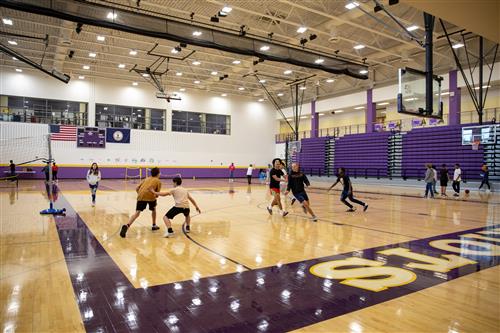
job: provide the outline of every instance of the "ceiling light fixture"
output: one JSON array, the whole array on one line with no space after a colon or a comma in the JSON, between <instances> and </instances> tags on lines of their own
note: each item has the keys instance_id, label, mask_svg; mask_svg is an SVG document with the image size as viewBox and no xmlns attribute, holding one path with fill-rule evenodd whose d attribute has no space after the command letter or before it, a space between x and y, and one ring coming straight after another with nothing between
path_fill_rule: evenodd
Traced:
<instances>
[{"instance_id":1,"label":"ceiling light fixture","mask_svg":"<svg viewBox=\"0 0 500 333\"><path fill-rule=\"evenodd\" d=\"M96 53L89 53L89 57L95 58L96 57Z\"/></svg>"},{"instance_id":2,"label":"ceiling light fixture","mask_svg":"<svg viewBox=\"0 0 500 333\"><path fill-rule=\"evenodd\" d=\"M221 95L222 97L226 97L228 95L226 93L222 93Z\"/></svg>"},{"instance_id":3,"label":"ceiling light fixture","mask_svg":"<svg viewBox=\"0 0 500 333\"><path fill-rule=\"evenodd\" d=\"M286 75L288 75L292 73L292 70L285 70L283 73Z\"/></svg>"},{"instance_id":4,"label":"ceiling light fixture","mask_svg":"<svg viewBox=\"0 0 500 333\"><path fill-rule=\"evenodd\" d=\"M15 57L12 57L12 60L17 61L15 60L19 60Z\"/></svg>"},{"instance_id":5,"label":"ceiling light fixture","mask_svg":"<svg viewBox=\"0 0 500 333\"><path fill-rule=\"evenodd\" d=\"M457 43L452 46L453 49L457 49L465 46L463 45L465 44L459 43Z\"/></svg>"},{"instance_id":6,"label":"ceiling light fixture","mask_svg":"<svg viewBox=\"0 0 500 333\"><path fill-rule=\"evenodd\" d=\"M147 73L143 73L142 76L145 77L149 77L149 74Z\"/></svg>"},{"instance_id":7,"label":"ceiling light fixture","mask_svg":"<svg viewBox=\"0 0 500 333\"><path fill-rule=\"evenodd\" d=\"M18 68L14 69L17 71L15 72L22 72L23 70Z\"/></svg>"},{"instance_id":8,"label":"ceiling light fixture","mask_svg":"<svg viewBox=\"0 0 500 333\"><path fill-rule=\"evenodd\" d=\"M260 50L263 51L267 51L271 48L267 45L263 45L265 46L260 47Z\"/></svg>"},{"instance_id":9,"label":"ceiling light fixture","mask_svg":"<svg viewBox=\"0 0 500 333\"><path fill-rule=\"evenodd\" d=\"M126 67L125 64L119 64L118 67L123 69L124 68Z\"/></svg>"},{"instance_id":10,"label":"ceiling light fixture","mask_svg":"<svg viewBox=\"0 0 500 333\"><path fill-rule=\"evenodd\" d=\"M201 82L199 80L195 80L194 82L195 84L199 84Z\"/></svg>"},{"instance_id":11,"label":"ceiling light fixture","mask_svg":"<svg viewBox=\"0 0 500 333\"><path fill-rule=\"evenodd\" d=\"M353 48L357 50L359 50L365 48L365 45L359 44L357 46L356 44Z\"/></svg>"},{"instance_id":12,"label":"ceiling light fixture","mask_svg":"<svg viewBox=\"0 0 500 333\"><path fill-rule=\"evenodd\" d=\"M8 25L13 25L13 21L12 20L7 18L3 18L3 20L2 18L3 24Z\"/></svg>"},{"instance_id":13,"label":"ceiling light fixture","mask_svg":"<svg viewBox=\"0 0 500 333\"><path fill-rule=\"evenodd\" d=\"M391 103L387 102L381 102L383 103L379 103L376 105L381 106L388 105Z\"/></svg>"},{"instance_id":14,"label":"ceiling light fixture","mask_svg":"<svg viewBox=\"0 0 500 333\"><path fill-rule=\"evenodd\" d=\"M359 107L354 107L355 111L356 110L364 109L364 106L357 106Z\"/></svg>"},{"instance_id":15,"label":"ceiling light fixture","mask_svg":"<svg viewBox=\"0 0 500 333\"><path fill-rule=\"evenodd\" d=\"M324 59L318 58L320 59L316 59L314 62L317 64L322 64L324 61Z\"/></svg>"},{"instance_id":16,"label":"ceiling light fixture","mask_svg":"<svg viewBox=\"0 0 500 333\"><path fill-rule=\"evenodd\" d=\"M341 113L345 111L343 110L337 110L333 112L337 113Z\"/></svg>"},{"instance_id":17,"label":"ceiling light fixture","mask_svg":"<svg viewBox=\"0 0 500 333\"><path fill-rule=\"evenodd\" d=\"M181 76L184 74L182 72L178 72L177 71L176 76Z\"/></svg>"},{"instance_id":18,"label":"ceiling light fixture","mask_svg":"<svg viewBox=\"0 0 500 333\"><path fill-rule=\"evenodd\" d=\"M335 81L334 79L327 79L326 81L327 83L331 83Z\"/></svg>"},{"instance_id":19,"label":"ceiling light fixture","mask_svg":"<svg viewBox=\"0 0 500 333\"><path fill-rule=\"evenodd\" d=\"M359 6L360 5L356 2L352 2L348 3L346 6L345 4L345 8L349 9L350 10L351 10Z\"/></svg>"},{"instance_id":20,"label":"ceiling light fixture","mask_svg":"<svg viewBox=\"0 0 500 333\"><path fill-rule=\"evenodd\" d=\"M242 91L246 89L244 87L240 87L239 86L238 90Z\"/></svg>"},{"instance_id":21,"label":"ceiling light fixture","mask_svg":"<svg viewBox=\"0 0 500 333\"><path fill-rule=\"evenodd\" d=\"M237 60L235 60L231 63L237 65L241 63L241 61Z\"/></svg>"},{"instance_id":22,"label":"ceiling light fixture","mask_svg":"<svg viewBox=\"0 0 500 333\"><path fill-rule=\"evenodd\" d=\"M200 31L194 31L192 34L192 35L197 37L202 35L202 32Z\"/></svg>"},{"instance_id":23,"label":"ceiling light fixture","mask_svg":"<svg viewBox=\"0 0 500 333\"><path fill-rule=\"evenodd\" d=\"M89 70L90 68L90 66L86 65L85 64L82 68L85 70Z\"/></svg>"},{"instance_id":24,"label":"ceiling light fixture","mask_svg":"<svg viewBox=\"0 0 500 333\"><path fill-rule=\"evenodd\" d=\"M225 13L229 13L233 10L231 9L233 8L227 6L223 7L221 11Z\"/></svg>"},{"instance_id":25,"label":"ceiling light fixture","mask_svg":"<svg viewBox=\"0 0 500 333\"><path fill-rule=\"evenodd\" d=\"M406 28L407 31L414 31L418 29L419 29L419 27L415 25L413 25Z\"/></svg>"},{"instance_id":26,"label":"ceiling light fixture","mask_svg":"<svg viewBox=\"0 0 500 333\"><path fill-rule=\"evenodd\" d=\"M260 81L259 79L259 83L266 83L266 80L265 79L261 79Z\"/></svg>"},{"instance_id":27,"label":"ceiling light fixture","mask_svg":"<svg viewBox=\"0 0 500 333\"><path fill-rule=\"evenodd\" d=\"M304 90L308 88L306 86L302 86L298 88L301 90Z\"/></svg>"},{"instance_id":28,"label":"ceiling light fixture","mask_svg":"<svg viewBox=\"0 0 500 333\"><path fill-rule=\"evenodd\" d=\"M183 88L178 89L182 92L183 92L187 89Z\"/></svg>"},{"instance_id":29,"label":"ceiling light fixture","mask_svg":"<svg viewBox=\"0 0 500 333\"><path fill-rule=\"evenodd\" d=\"M128 53L133 56L137 55L137 50L132 50Z\"/></svg>"},{"instance_id":30,"label":"ceiling light fixture","mask_svg":"<svg viewBox=\"0 0 500 333\"><path fill-rule=\"evenodd\" d=\"M85 78L86 77L81 75L78 77L80 80L84 80Z\"/></svg>"},{"instance_id":31,"label":"ceiling light fixture","mask_svg":"<svg viewBox=\"0 0 500 333\"><path fill-rule=\"evenodd\" d=\"M174 47L171 51L172 54L176 54L180 52L175 48Z\"/></svg>"},{"instance_id":32,"label":"ceiling light fixture","mask_svg":"<svg viewBox=\"0 0 500 333\"><path fill-rule=\"evenodd\" d=\"M117 17L117 13L109 12L108 11L107 18L110 19L116 19Z\"/></svg>"},{"instance_id":33,"label":"ceiling light fixture","mask_svg":"<svg viewBox=\"0 0 500 333\"><path fill-rule=\"evenodd\" d=\"M139 84L137 82L133 82L132 84L133 86L137 86Z\"/></svg>"},{"instance_id":34,"label":"ceiling light fixture","mask_svg":"<svg viewBox=\"0 0 500 333\"><path fill-rule=\"evenodd\" d=\"M282 93L278 93L277 96L281 97L281 96L285 95Z\"/></svg>"},{"instance_id":35,"label":"ceiling light fixture","mask_svg":"<svg viewBox=\"0 0 500 333\"><path fill-rule=\"evenodd\" d=\"M258 102L263 102L264 100L265 99L262 98L258 99Z\"/></svg>"},{"instance_id":36,"label":"ceiling light fixture","mask_svg":"<svg viewBox=\"0 0 500 333\"><path fill-rule=\"evenodd\" d=\"M368 72L368 70L364 69L362 70L360 70L359 73L362 74L367 74Z\"/></svg>"},{"instance_id":37,"label":"ceiling light fixture","mask_svg":"<svg viewBox=\"0 0 500 333\"><path fill-rule=\"evenodd\" d=\"M103 36L98 35L97 37L97 41L102 41L100 42L105 41L105 37Z\"/></svg>"},{"instance_id":38,"label":"ceiling light fixture","mask_svg":"<svg viewBox=\"0 0 500 333\"><path fill-rule=\"evenodd\" d=\"M302 33L306 32L308 28L306 27L300 27L297 29L297 33Z\"/></svg>"},{"instance_id":39,"label":"ceiling light fixture","mask_svg":"<svg viewBox=\"0 0 500 333\"><path fill-rule=\"evenodd\" d=\"M197 66L201 64L201 62L199 61L196 61L192 62L192 64L193 65Z\"/></svg>"},{"instance_id":40,"label":"ceiling light fixture","mask_svg":"<svg viewBox=\"0 0 500 333\"><path fill-rule=\"evenodd\" d=\"M213 71L212 70L211 75L218 75L218 72L217 71Z\"/></svg>"},{"instance_id":41,"label":"ceiling light fixture","mask_svg":"<svg viewBox=\"0 0 500 333\"><path fill-rule=\"evenodd\" d=\"M17 45L19 44L15 41L10 40L7 42L11 45Z\"/></svg>"}]
</instances>

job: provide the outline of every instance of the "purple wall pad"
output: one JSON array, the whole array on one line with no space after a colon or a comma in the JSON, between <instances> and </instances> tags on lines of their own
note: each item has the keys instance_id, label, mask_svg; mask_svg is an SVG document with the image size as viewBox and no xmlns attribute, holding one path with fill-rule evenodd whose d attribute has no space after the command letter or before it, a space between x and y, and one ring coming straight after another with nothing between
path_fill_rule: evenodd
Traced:
<instances>
[{"instance_id":1,"label":"purple wall pad","mask_svg":"<svg viewBox=\"0 0 500 333\"><path fill-rule=\"evenodd\" d=\"M303 327L419 291L500 264L500 257L487 255L461 255L477 262L437 275L432 271L412 269L418 278L409 284L375 292L340 284L340 280L331 280L312 275L309 270L314 264L360 256L366 259L377 260L381 255L377 251L398 247L402 247L421 254L436 257L451 253L429 246L430 240L447 239L461 239L461 235L494 228L500 225L479 228L347 253L287 264L200 279L196 282L191 280L137 289L132 286L126 277L64 197L60 195L55 206L67 208L67 215L54 217L61 245L86 332L166 332L285 332ZM405 265L413 260L397 256L384 256L385 265L408 269ZM499 236L488 236L497 237L499 241L481 241L490 244L500 242Z\"/></svg>"},{"instance_id":2,"label":"purple wall pad","mask_svg":"<svg viewBox=\"0 0 500 333\"><path fill-rule=\"evenodd\" d=\"M318 137L319 121L319 116L316 112L316 100L312 100L314 101L311 101L311 138L315 138Z\"/></svg>"},{"instance_id":3,"label":"purple wall pad","mask_svg":"<svg viewBox=\"0 0 500 333\"><path fill-rule=\"evenodd\" d=\"M461 92L459 87L458 89L457 70L453 70L449 72L449 93L450 91L449 100L449 117L448 121L449 125L460 125L461 99Z\"/></svg>"},{"instance_id":4,"label":"purple wall pad","mask_svg":"<svg viewBox=\"0 0 500 333\"><path fill-rule=\"evenodd\" d=\"M372 133L374 128L373 125L375 123L376 117L376 106L374 102L373 104L373 89L368 89L367 92L367 107L365 115L365 120L366 128L365 132L368 133Z\"/></svg>"}]
</instances>

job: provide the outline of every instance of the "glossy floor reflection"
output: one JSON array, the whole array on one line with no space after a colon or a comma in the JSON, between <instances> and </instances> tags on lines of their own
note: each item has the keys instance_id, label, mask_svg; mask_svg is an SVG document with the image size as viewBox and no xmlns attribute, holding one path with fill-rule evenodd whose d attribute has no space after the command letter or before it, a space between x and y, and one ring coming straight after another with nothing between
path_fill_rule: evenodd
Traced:
<instances>
[{"instance_id":1,"label":"glossy floor reflection","mask_svg":"<svg viewBox=\"0 0 500 333\"><path fill-rule=\"evenodd\" d=\"M19 192L3 189L0 193L2 208L1 290L3 331L65 332L81 330L115 332L130 331L153 332L282 332L296 329L313 332L418 331L498 331L500 287L499 269L500 225L499 204L496 196L490 196L487 201L478 197L463 201L441 200L430 201L408 196L377 194L373 188L368 194L358 193L371 204L368 213L346 214L336 192L329 196L319 189L310 190L310 196L320 221L315 223L305 217L299 207L291 207L292 214L284 219L276 214L270 217L264 209L268 194L263 186L224 183L220 181L199 181L186 184L204 212L194 218L190 239L181 232L181 217L174 219L175 238L163 239L161 232L151 232L149 212L144 213L123 240L116 233L135 207L134 185L119 181L106 181L98 193L97 207L91 207L88 190L83 182L61 182L56 204L68 208L68 216L51 218L38 216L38 211L46 207L46 196L38 184L25 183ZM160 198L158 224L164 229L160 218L172 204L171 199ZM407 249L412 254L388 254L384 252L398 248ZM454 263L445 260L443 254L456 256ZM351 274L347 273L352 268L365 270ZM427 263L427 268L409 265ZM372 269L383 269L374 276Z\"/></svg>"}]
</instances>

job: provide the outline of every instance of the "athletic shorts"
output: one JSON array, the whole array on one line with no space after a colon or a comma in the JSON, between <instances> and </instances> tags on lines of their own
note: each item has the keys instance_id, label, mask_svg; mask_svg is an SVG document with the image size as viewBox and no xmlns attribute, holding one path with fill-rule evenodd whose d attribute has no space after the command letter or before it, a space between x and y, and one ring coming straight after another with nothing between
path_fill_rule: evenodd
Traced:
<instances>
[{"instance_id":1,"label":"athletic shorts","mask_svg":"<svg viewBox=\"0 0 500 333\"><path fill-rule=\"evenodd\" d=\"M309 199L307 194L304 190L304 192L300 192L296 194L293 194L296 199L301 203L304 201L309 201Z\"/></svg>"},{"instance_id":2,"label":"athletic shorts","mask_svg":"<svg viewBox=\"0 0 500 333\"><path fill-rule=\"evenodd\" d=\"M89 184L89 188L93 189L94 188L98 188L98 183L99 185L98 181L96 184Z\"/></svg>"},{"instance_id":3,"label":"athletic shorts","mask_svg":"<svg viewBox=\"0 0 500 333\"><path fill-rule=\"evenodd\" d=\"M190 208L172 207L166 214L165 216L169 219L172 219L177 215L181 213L185 216L189 216L190 212Z\"/></svg>"},{"instance_id":4,"label":"athletic shorts","mask_svg":"<svg viewBox=\"0 0 500 333\"><path fill-rule=\"evenodd\" d=\"M143 211L149 204L149 209L150 211L154 211L157 204L157 201L155 200L153 201L137 201L136 207L136 211Z\"/></svg>"},{"instance_id":5,"label":"athletic shorts","mask_svg":"<svg viewBox=\"0 0 500 333\"><path fill-rule=\"evenodd\" d=\"M276 194L280 194L280 189L278 188L270 188L270 189L271 194L278 193Z\"/></svg>"},{"instance_id":6,"label":"athletic shorts","mask_svg":"<svg viewBox=\"0 0 500 333\"><path fill-rule=\"evenodd\" d=\"M348 193L350 192L346 191L342 191L340 198L340 200L344 200L348 197Z\"/></svg>"}]
</instances>

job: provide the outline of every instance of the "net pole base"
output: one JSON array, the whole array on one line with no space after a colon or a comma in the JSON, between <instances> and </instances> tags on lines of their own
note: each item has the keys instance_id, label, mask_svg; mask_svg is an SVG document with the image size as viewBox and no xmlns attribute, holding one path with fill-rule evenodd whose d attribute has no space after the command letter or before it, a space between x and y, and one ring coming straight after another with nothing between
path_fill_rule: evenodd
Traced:
<instances>
[{"instance_id":1,"label":"net pole base","mask_svg":"<svg viewBox=\"0 0 500 333\"><path fill-rule=\"evenodd\" d=\"M60 209L56 209L53 207L53 203L51 202L48 209L47 209L40 211L40 214L43 215L64 215L66 211L66 209L64 208Z\"/></svg>"}]
</instances>

